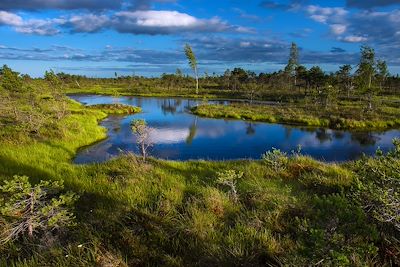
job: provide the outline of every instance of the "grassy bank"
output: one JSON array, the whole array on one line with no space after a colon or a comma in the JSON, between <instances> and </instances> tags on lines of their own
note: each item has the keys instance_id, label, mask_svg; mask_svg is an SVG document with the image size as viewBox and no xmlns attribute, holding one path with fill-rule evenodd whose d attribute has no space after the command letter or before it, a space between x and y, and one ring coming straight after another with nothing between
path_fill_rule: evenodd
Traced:
<instances>
[{"instance_id":1,"label":"grassy bank","mask_svg":"<svg viewBox=\"0 0 400 267\"><path fill-rule=\"evenodd\" d=\"M325 108L316 106L310 103L303 103L275 105L271 106L265 105L234 104L226 105L202 105L194 108L192 112L197 115L212 118L227 118L266 122L322 127L327 127L335 129L363 129L367 130L374 129L383 129L400 127L400 112L399 108L383 107L373 111L366 111L363 107L353 103L342 102L339 107L335 107Z\"/></svg>"},{"instance_id":2,"label":"grassy bank","mask_svg":"<svg viewBox=\"0 0 400 267\"><path fill-rule=\"evenodd\" d=\"M97 110L107 114L122 115L139 113L142 111L140 107L136 107L128 105L120 104L99 104L97 105L92 105L87 107L88 109Z\"/></svg>"},{"instance_id":3,"label":"grassy bank","mask_svg":"<svg viewBox=\"0 0 400 267\"><path fill-rule=\"evenodd\" d=\"M97 123L107 115L100 110L86 108L74 102L68 102L68 114L59 121L54 121L59 127L58 133L48 132L55 125L45 126L35 135L24 135L21 140L2 139L0 154L0 182L11 179L13 175L27 175L34 184L42 180L62 180L67 188L80 196L73 211L76 216L76 225L67 229L49 242L43 243L42 237L32 240L22 237L10 243L0 246L0 265L9 266L212 266L321 265L354 266L394 264L399 252L398 230L390 224L383 222L363 208L365 196L373 196L374 183L368 180L389 176L395 181L399 181L400 151L392 155L364 159L344 165L326 164L298 155L285 155L277 151L268 153L262 161L249 161L209 162L205 161L175 162L152 159L145 164L136 156L127 154L103 164L75 165L70 161L78 148L104 138L106 132ZM233 181L236 193L232 189L226 181ZM396 182L389 187L398 190ZM376 203L381 203L383 199L376 199ZM386 190L380 183L379 189ZM8 132L2 135L12 135Z\"/></svg>"}]
</instances>

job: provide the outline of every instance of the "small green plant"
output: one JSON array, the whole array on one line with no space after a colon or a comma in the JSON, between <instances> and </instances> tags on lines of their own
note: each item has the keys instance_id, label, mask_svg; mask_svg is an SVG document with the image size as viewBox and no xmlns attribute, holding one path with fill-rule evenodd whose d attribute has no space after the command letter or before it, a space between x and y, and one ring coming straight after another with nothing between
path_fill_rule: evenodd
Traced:
<instances>
[{"instance_id":1,"label":"small green plant","mask_svg":"<svg viewBox=\"0 0 400 267\"><path fill-rule=\"evenodd\" d=\"M131 122L131 127L132 131L136 134L136 143L138 144L144 163L146 159L148 152L149 147L153 145L150 134L152 129L147 125L146 121L136 119Z\"/></svg>"},{"instance_id":2,"label":"small green plant","mask_svg":"<svg viewBox=\"0 0 400 267\"><path fill-rule=\"evenodd\" d=\"M49 232L63 229L63 227L72 225L74 218L73 214L69 209L77 199L77 196L71 192L63 194L59 193L63 188L62 183L56 182L41 181L38 185L33 186L30 184L27 176L15 176L11 181L5 181L4 185L0 186L0 220L1 224L0 233L0 243L4 244L23 236L27 236L31 239Z\"/></svg>"},{"instance_id":3,"label":"small green plant","mask_svg":"<svg viewBox=\"0 0 400 267\"><path fill-rule=\"evenodd\" d=\"M273 148L272 150L265 153L262 158L264 162L276 172L283 171L287 168L288 160L287 154L283 152L278 149Z\"/></svg>"},{"instance_id":4,"label":"small green plant","mask_svg":"<svg viewBox=\"0 0 400 267\"><path fill-rule=\"evenodd\" d=\"M235 202L239 201L238 200L238 195L236 186L237 180L241 179L243 176L243 172L239 171L231 170L227 170L222 172L217 172L217 183L221 185L229 187L229 192L231 199Z\"/></svg>"}]
</instances>

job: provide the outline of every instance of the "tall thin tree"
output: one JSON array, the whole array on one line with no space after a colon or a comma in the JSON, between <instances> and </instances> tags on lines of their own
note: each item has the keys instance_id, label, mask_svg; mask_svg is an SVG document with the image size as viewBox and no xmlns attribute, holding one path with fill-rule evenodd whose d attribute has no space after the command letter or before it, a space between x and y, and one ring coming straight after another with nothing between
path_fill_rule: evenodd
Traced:
<instances>
[{"instance_id":1,"label":"tall thin tree","mask_svg":"<svg viewBox=\"0 0 400 267\"><path fill-rule=\"evenodd\" d=\"M376 91L373 85L373 79L376 73L375 64L376 66L375 57L375 52L373 48L366 46L361 46L361 56L357 71L356 71L358 83L358 86L362 93L367 96L368 103L368 107L371 111L372 107L372 100L373 96L376 92Z\"/></svg>"},{"instance_id":2,"label":"tall thin tree","mask_svg":"<svg viewBox=\"0 0 400 267\"><path fill-rule=\"evenodd\" d=\"M378 60L376 64L377 72L377 76L379 83L380 90L382 90L384 84L386 80L389 75L389 73L386 61L382 60Z\"/></svg>"},{"instance_id":3,"label":"tall thin tree","mask_svg":"<svg viewBox=\"0 0 400 267\"><path fill-rule=\"evenodd\" d=\"M196 94L198 94L199 87L198 68L197 60L195 55L190 45L188 44L186 44L184 48L184 51L187 58L190 66L194 72L196 81Z\"/></svg>"},{"instance_id":4,"label":"tall thin tree","mask_svg":"<svg viewBox=\"0 0 400 267\"><path fill-rule=\"evenodd\" d=\"M352 87L352 78L351 76L352 66L348 64L340 66L339 71L338 70L336 74L338 79L339 84L343 87L342 88L347 92L347 96L349 99L350 95L350 91Z\"/></svg>"},{"instance_id":5,"label":"tall thin tree","mask_svg":"<svg viewBox=\"0 0 400 267\"><path fill-rule=\"evenodd\" d=\"M367 89L371 89L372 83L373 78L376 71L375 66L375 52L373 48L366 46L362 46L361 49L361 55L360 62L358 66L357 74L359 79L360 86L365 88Z\"/></svg>"},{"instance_id":6,"label":"tall thin tree","mask_svg":"<svg viewBox=\"0 0 400 267\"><path fill-rule=\"evenodd\" d=\"M289 59L284 71L289 75L289 76L294 78L294 85L296 86L297 84L296 73L295 71L299 64L299 54L297 44L293 42L291 45Z\"/></svg>"}]
</instances>

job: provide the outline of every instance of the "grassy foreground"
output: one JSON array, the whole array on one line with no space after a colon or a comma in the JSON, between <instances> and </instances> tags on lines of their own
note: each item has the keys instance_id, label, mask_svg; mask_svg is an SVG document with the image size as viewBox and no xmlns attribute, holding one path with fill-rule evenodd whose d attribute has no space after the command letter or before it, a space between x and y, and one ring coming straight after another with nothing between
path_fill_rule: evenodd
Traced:
<instances>
[{"instance_id":1,"label":"grassy foreground","mask_svg":"<svg viewBox=\"0 0 400 267\"><path fill-rule=\"evenodd\" d=\"M32 240L22 237L12 242L0 246L0 266L269 266L289 265L354 266L399 264L399 218L389 222L379 211L392 212L390 199L398 194L400 177L400 145L390 155L380 155L376 158L366 158L344 165L326 164L295 154L289 156L276 151L267 153L264 159L259 161L208 162L204 161L176 162L152 159L145 164L136 156L127 154L103 164L75 165L70 162L78 148L104 138L107 133L97 123L107 115L100 110L89 109L70 101L68 105L68 114L58 122L62 126L57 134L51 133L46 134L49 129L44 124L40 137L25 135L22 140L2 137L0 145L0 183L17 174L29 176L32 183L37 183L41 180L62 180L67 188L80 196L73 211L76 216L76 225L43 244L43 237ZM231 188L218 179L229 179L231 172L237 174L233 180L238 195L234 198ZM8 129L2 136L11 135Z\"/></svg>"},{"instance_id":2,"label":"grassy foreground","mask_svg":"<svg viewBox=\"0 0 400 267\"><path fill-rule=\"evenodd\" d=\"M303 103L275 105L271 106L265 105L253 105L236 103L228 105L203 105L196 107L192 110L193 113L200 116L214 118L228 118L275 123L280 123L300 125L320 127L327 127L335 129L383 129L400 127L400 109L395 107L385 106L379 108L373 111L366 111L363 107L351 102L342 102L340 107L336 107L322 108L311 103Z\"/></svg>"}]
</instances>

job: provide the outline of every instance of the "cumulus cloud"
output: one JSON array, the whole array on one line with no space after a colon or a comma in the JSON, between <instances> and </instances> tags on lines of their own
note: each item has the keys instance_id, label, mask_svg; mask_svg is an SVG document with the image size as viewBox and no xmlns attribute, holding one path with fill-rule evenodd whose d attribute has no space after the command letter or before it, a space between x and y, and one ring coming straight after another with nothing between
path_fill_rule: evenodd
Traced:
<instances>
[{"instance_id":1,"label":"cumulus cloud","mask_svg":"<svg viewBox=\"0 0 400 267\"><path fill-rule=\"evenodd\" d=\"M348 28L352 35L365 37L369 40L377 44L386 44L391 43L400 42L399 36L396 36L396 32L400 30L400 10L397 9L389 11L381 12L365 11L354 14L349 20L349 24Z\"/></svg>"},{"instance_id":2,"label":"cumulus cloud","mask_svg":"<svg viewBox=\"0 0 400 267\"><path fill-rule=\"evenodd\" d=\"M394 44L400 41L399 35L395 34L400 31L400 9L395 9L387 11L381 11L363 10L351 12L342 7L323 7L311 5L304 8L305 11L309 18L320 23L325 24L329 27L331 35L339 41L351 43L359 43L368 42L375 45L387 44Z\"/></svg>"},{"instance_id":3,"label":"cumulus cloud","mask_svg":"<svg viewBox=\"0 0 400 267\"><path fill-rule=\"evenodd\" d=\"M17 32L29 34L48 35L54 35L61 32L62 29L69 29L73 32L80 32L91 33L107 29L111 29L121 33L142 34L154 35L161 34L177 34L191 32L195 33L202 32L226 32L253 33L252 29L245 27L231 25L217 17L209 19L203 19L197 18L185 13L181 13L177 11L151 10L138 10L136 11L122 11L111 14L97 14L85 13L68 17L63 17L51 19L35 19L25 20L17 14L5 11L0 11L0 25L5 25L13 27Z\"/></svg>"},{"instance_id":4,"label":"cumulus cloud","mask_svg":"<svg viewBox=\"0 0 400 267\"><path fill-rule=\"evenodd\" d=\"M348 14L347 10L341 7L322 7L314 5L310 5L306 7L306 12L309 14L310 18L318 22L323 23L339 23L343 22L344 17Z\"/></svg>"},{"instance_id":5,"label":"cumulus cloud","mask_svg":"<svg viewBox=\"0 0 400 267\"><path fill-rule=\"evenodd\" d=\"M15 14L8 12L4 11L0 11L0 25L1 25L19 26L23 24L23 19L19 16Z\"/></svg>"},{"instance_id":6,"label":"cumulus cloud","mask_svg":"<svg viewBox=\"0 0 400 267\"><path fill-rule=\"evenodd\" d=\"M113 26L118 32L138 34L166 34L186 32L246 32L251 32L251 29L230 25L216 17L209 19L199 19L187 14L174 11L163 11L149 10L147 11L136 11L132 12L128 11L118 12L113 19Z\"/></svg>"},{"instance_id":7,"label":"cumulus cloud","mask_svg":"<svg viewBox=\"0 0 400 267\"><path fill-rule=\"evenodd\" d=\"M107 26L110 22L109 18L105 15L100 15L86 14L84 15L75 15L70 18L64 25L64 26L68 26L72 27L73 31L76 32L85 32L90 33L98 31Z\"/></svg>"},{"instance_id":8,"label":"cumulus cloud","mask_svg":"<svg viewBox=\"0 0 400 267\"><path fill-rule=\"evenodd\" d=\"M331 32L332 32L336 35L340 35L346 32L347 26L342 24L332 24L331 26L330 24Z\"/></svg>"},{"instance_id":9,"label":"cumulus cloud","mask_svg":"<svg viewBox=\"0 0 400 267\"><path fill-rule=\"evenodd\" d=\"M15 31L26 34L47 35L54 35L60 32L55 27L56 24L60 23L61 19L35 19L25 20L20 16L16 14L10 12L4 11L0 11L0 25L4 25L14 27Z\"/></svg>"},{"instance_id":10,"label":"cumulus cloud","mask_svg":"<svg viewBox=\"0 0 400 267\"><path fill-rule=\"evenodd\" d=\"M343 40L345 42L352 43L356 43L365 42L369 39L368 38L361 36L349 35L351 36L339 37L339 40Z\"/></svg>"}]
</instances>

